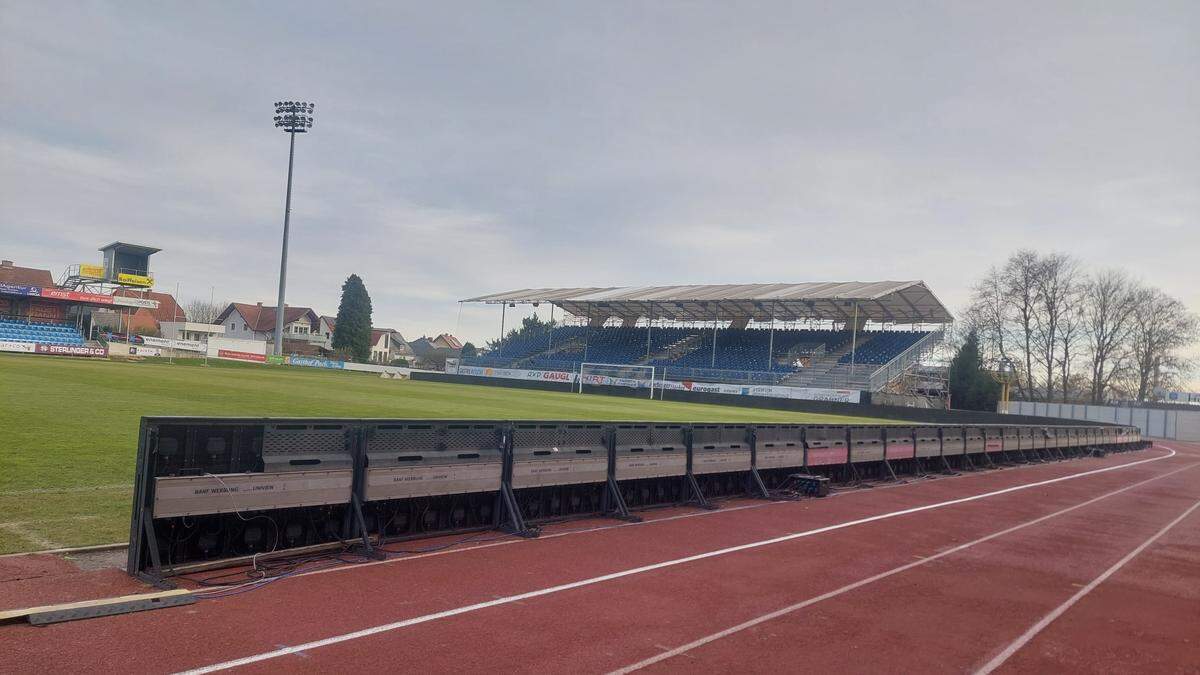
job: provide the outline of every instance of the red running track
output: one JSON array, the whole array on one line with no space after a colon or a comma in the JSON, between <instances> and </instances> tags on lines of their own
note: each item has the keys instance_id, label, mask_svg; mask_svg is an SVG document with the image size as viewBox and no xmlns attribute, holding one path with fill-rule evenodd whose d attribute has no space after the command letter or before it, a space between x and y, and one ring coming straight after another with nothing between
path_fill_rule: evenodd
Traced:
<instances>
[{"instance_id":1,"label":"red running track","mask_svg":"<svg viewBox=\"0 0 1200 675\"><path fill-rule=\"evenodd\" d=\"M615 525L601 520L553 525L541 539L502 541L281 580L255 592L180 608L36 628L20 625L0 628L0 670L177 671L207 667L265 671L517 670L605 672L633 667L661 671L979 671L1187 671L1200 662L1200 461L1200 446L1172 442L1149 451L966 475L797 502L736 502L716 512L658 511L643 525Z\"/></svg>"}]
</instances>

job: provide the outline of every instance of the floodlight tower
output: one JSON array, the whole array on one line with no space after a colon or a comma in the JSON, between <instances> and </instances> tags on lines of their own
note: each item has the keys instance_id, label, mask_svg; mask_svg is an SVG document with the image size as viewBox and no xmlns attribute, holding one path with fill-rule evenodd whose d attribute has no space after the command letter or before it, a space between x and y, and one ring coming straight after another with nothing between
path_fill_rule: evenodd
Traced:
<instances>
[{"instance_id":1,"label":"floodlight tower","mask_svg":"<svg viewBox=\"0 0 1200 675\"><path fill-rule=\"evenodd\" d=\"M275 107L274 125L290 135L290 139L288 171L281 259L273 353L278 356L282 354L286 277L292 186L295 139L296 133L304 133L312 127L315 103L303 101L276 101Z\"/></svg>"}]
</instances>

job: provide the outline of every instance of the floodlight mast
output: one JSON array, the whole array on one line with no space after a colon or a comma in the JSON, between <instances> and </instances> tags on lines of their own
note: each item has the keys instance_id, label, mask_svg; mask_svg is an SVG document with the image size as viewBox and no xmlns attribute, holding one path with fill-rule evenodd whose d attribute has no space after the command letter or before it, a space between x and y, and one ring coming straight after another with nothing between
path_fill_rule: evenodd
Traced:
<instances>
[{"instance_id":1,"label":"floodlight mast","mask_svg":"<svg viewBox=\"0 0 1200 675\"><path fill-rule=\"evenodd\" d=\"M295 133L306 133L313 125L315 103L303 101L276 101L275 106L274 126L290 134L289 155L281 259L273 353L277 356L282 355L283 330L285 318L285 295L293 171L295 139Z\"/></svg>"}]
</instances>

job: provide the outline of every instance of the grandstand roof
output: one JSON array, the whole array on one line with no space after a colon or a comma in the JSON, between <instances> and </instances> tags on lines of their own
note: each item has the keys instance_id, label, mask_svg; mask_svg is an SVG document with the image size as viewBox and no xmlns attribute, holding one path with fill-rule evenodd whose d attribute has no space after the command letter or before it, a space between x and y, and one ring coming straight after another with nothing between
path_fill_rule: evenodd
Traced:
<instances>
[{"instance_id":1,"label":"grandstand roof","mask_svg":"<svg viewBox=\"0 0 1200 675\"><path fill-rule=\"evenodd\" d=\"M638 287L606 287L522 289L467 299L462 302L501 303L551 303L576 316L597 316L602 313L628 320L649 316L683 321L724 320L747 317L756 321L811 319L841 321L853 319L857 303L859 316L871 321L902 323L949 323L954 317L923 281L880 281L876 282L817 282L786 284L700 285Z\"/></svg>"}]
</instances>

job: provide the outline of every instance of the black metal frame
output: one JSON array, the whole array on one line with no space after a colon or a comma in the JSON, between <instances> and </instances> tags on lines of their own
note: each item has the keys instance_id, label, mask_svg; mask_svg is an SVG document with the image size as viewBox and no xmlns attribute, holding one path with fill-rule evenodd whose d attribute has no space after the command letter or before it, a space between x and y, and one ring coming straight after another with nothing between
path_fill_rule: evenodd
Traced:
<instances>
[{"instance_id":1,"label":"black metal frame","mask_svg":"<svg viewBox=\"0 0 1200 675\"><path fill-rule=\"evenodd\" d=\"M174 567L166 569L160 555L153 515L155 480L154 471L159 429L166 425L229 426L275 425L302 422L308 424L330 423L348 426L348 452L353 459L351 496L347 503L321 506L345 506L339 541L334 546L355 540L364 553L378 555L364 512L368 463L366 434L369 426L382 420L349 420L262 418L143 418L140 425L127 569L131 575L160 586L170 587L163 575L173 573ZM514 422L486 421L500 427L502 465L500 485L492 513L492 526L519 536L536 537L539 529L527 522L513 487L514 445ZM607 453L607 475L601 488L600 515L633 522L639 521L624 499L616 469L617 426L616 422L603 425L603 446ZM687 456L686 471L680 478L684 483L684 503L710 509L718 508L704 493L693 471L693 424L681 424L682 434ZM803 454L803 466L780 468L810 473L808 427L844 427L846 463L821 466L844 474L858 475L853 456L852 425L802 425L799 430ZM745 495L756 498L773 498L758 470L758 440L755 424L727 425L745 428L751 458L749 470L744 478ZM884 466L892 481L899 478L887 455L888 435L885 427L881 432ZM938 439L943 448L938 457L944 473L955 474L944 453L944 428L938 427ZM916 427L909 432L913 447L913 468L918 475L923 475L922 458L917 457ZM1089 448L1106 445L1097 443L1098 434L1088 433L1070 437ZM435 423L479 423L471 420L440 420ZM989 465L995 465L985 449L984 454ZM1019 441L1019 453L1028 461L1023 448ZM404 423L418 423L422 420L403 420ZM377 537L383 540L382 529Z\"/></svg>"}]
</instances>

